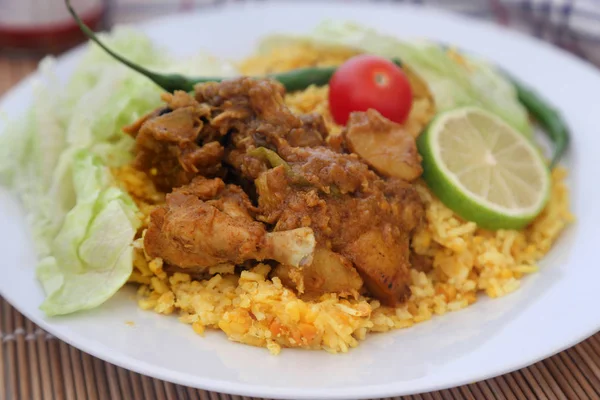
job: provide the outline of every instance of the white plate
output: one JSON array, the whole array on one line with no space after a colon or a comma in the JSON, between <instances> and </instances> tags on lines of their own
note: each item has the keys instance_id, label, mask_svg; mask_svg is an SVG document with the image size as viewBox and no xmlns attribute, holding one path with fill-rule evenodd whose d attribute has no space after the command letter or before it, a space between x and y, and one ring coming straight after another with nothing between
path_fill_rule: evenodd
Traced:
<instances>
[{"instance_id":1,"label":"white plate","mask_svg":"<svg viewBox=\"0 0 600 400\"><path fill-rule=\"evenodd\" d=\"M287 398L374 398L428 391L472 382L518 369L577 343L600 329L598 239L594 238L600 226L600 193L598 189L600 136L600 74L592 67L546 44L493 26L430 10L384 5L328 5L311 4L248 5L158 20L141 26L153 39L179 53L189 53L200 48L225 56L240 58L250 53L261 36L275 32L306 32L325 17L360 21L401 37L420 36L443 40L488 57L537 89L562 111L574 133L570 154L572 208L580 218L562 237L542 263L541 272L525 279L521 290L500 300L482 299L473 307L403 330L371 336L357 348L344 355L331 355L324 352L285 350L276 358L265 350L229 342L222 333L209 332L204 339L176 319L141 311L132 299L133 292L124 290L99 309L62 318L47 318L37 309L44 296L34 274L35 258L31 241L19 206L7 192L0 190L0 293L29 318L54 335L88 353L137 372L185 385L242 395ZM30 80L26 80L2 100L0 108L12 115L19 115L31 102ZM59 70L65 78L80 54L77 50L59 61ZM134 321L134 327L126 325L126 321Z\"/></svg>"}]
</instances>

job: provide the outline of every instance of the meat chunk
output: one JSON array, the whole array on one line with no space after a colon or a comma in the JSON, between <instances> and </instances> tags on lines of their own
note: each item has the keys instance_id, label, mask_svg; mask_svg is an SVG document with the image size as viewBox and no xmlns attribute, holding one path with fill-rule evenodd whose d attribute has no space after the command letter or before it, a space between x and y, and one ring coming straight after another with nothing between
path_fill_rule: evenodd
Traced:
<instances>
[{"instance_id":1,"label":"meat chunk","mask_svg":"<svg viewBox=\"0 0 600 400\"><path fill-rule=\"evenodd\" d=\"M254 145L257 147L271 144L284 137L293 129L299 129L303 127L302 121L285 106L283 98L284 90L283 86L275 81L267 79L256 79L245 77L216 83L209 83L196 86L195 93L195 99L200 103L208 105L212 111L211 125L219 131L222 135L231 134L235 147Z\"/></svg>"},{"instance_id":2,"label":"meat chunk","mask_svg":"<svg viewBox=\"0 0 600 400\"><path fill-rule=\"evenodd\" d=\"M323 148L282 148L280 155L289 163L287 169L280 166L263 173L256 181L258 197L258 218L275 226L275 230L288 230L300 227L310 227L314 232L318 245L342 256L351 261L373 295L389 306L404 300L409 292L409 236L420 223L424 212L423 205L414 187L408 183L398 179L381 179L354 155L342 154ZM309 269L300 275L293 271L289 271L290 280L297 286L301 277L308 288L306 277L316 277L313 287L317 291L326 285L318 282L320 277L331 276L327 271L313 271ZM328 289L335 288L341 291L339 283L334 280Z\"/></svg>"},{"instance_id":3,"label":"meat chunk","mask_svg":"<svg viewBox=\"0 0 600 400\"><path fill-rule=\"evenodd\" d=\"M346 145L350 151L357 154L379 173L385 176L400 178L410 182L422 175L421 159L416 146L415 139L399 125L385 118L375 110L371 109L366 112L352 112L347 127L343 133Z\"/></svg>"},{"instance_id":4,"label":"meat chunk","mask_svg":"<svg viewBox=\"0 0 600 400\"><path fill-rule=\"evenodd\" d=\"M199 182L194 182L188 187L184 187L167 196L166 205L153 210L149 226L144 237L145 251L152 257L159 257L168 263L183 268L192 268L197 271L221 264L229 263L238 265L248 260L263 260L272 259L285 264L297 267L312 262L315 240L311 228L304 228L281 232L268 233L263 224L254 220L248 207L249 201L244 193L235 186L226 186L218 179L212 181L200 178ZM212 200L206 200L211 194L216 194Z\"/></svg>"},{"instance_id":5,"label":"meat chunk","mask_svg":"<svg viewBox=\"0 0 600 400\"><path fill-rule=\"evenodd\" d=\"M221 168L221 162L224 156L224 148L219 142L209 140L201 146L204 119L210 112L209 108L196 102L186 94L182 92L175 95L179 100L173 104L185 105L175 109L164 109L153 113L127 128L125 130L136 138L136 158L134 163L136 167L147 172L158 189L167 192L173 188L187 184L198 174L209 176L217 174ZM188 96L187 104L184 97Z\"/></svg>"},{"instance_id":6,"label":"meat chunk","mask_svg":"<svg viewBox=\"0 0 600 400\"><path fill-rule=\"evenodd\" d=\"M281 143L278 150L282 158L289 164L296 175L301 176L306 183L327 193L333 190L342 194L360 191L362 187L368 183L369 179L377 179L376 175L354 154L341 154L324 147L308 148L296 148Z\"/></svg>"},{"instance_id":7,"label":"meat chunk","mask_svg":"<svg viewBox=\"0 0 600 400\"><path fill-rule=\"evenodd\" d=\"M238 218L247 221L253 221L255 215L256 209L251 203L247 195L239 186L233 185L226 185L220 178L211 179L207 179L199 175L188 185L175 189L175 193L194 196L223 212L233 218Z\"/></svg>"},{"instance_id":8,"label":"meat chunk","mask_svg":"<svg viewBox=\"0 0 600 400\"><path fill-rule=\"evenodd\" d=\"M315 115L296 116L284 104L284 88L277 82L265 79L240 78L219 83L210 83L196 86L196 100L211 107L214 115L210 125L222 134L228 134L229 142L227 148L225 160L234 170L244 178L254 180L269 167L266 162L247 154L253 149L260 147L276 150L282 145L299 146L319 146L325 144L326 128L321 116Z\"/></svg>"},{"instance_id":9,"label":"meat chunk","mask_svg":"<svg viewBox=\"0 0 600 400\"><path fill-rule=\"evenodd\" d=\"M327 130L322 116L318 114L304 114L299 117L302 123L302 128L295 128L289 131L285 136L285 138L289 145L293 147L312 147L323 146L325 143L325 137L327 137Z\"/></svg>"},{"instance_id":10,"label":"meat chunk","mask_svg":"<svg viewBox=\"0 0 600 400\"><path fill-rule=\"evenodd\" d=\"M206 83L196 86L195 98L182 91L162 95L167 105L145 116L123 130L136 138L136 167L148 173L159 190L168 192L177 187L188 184L197 174L209 177L223 176L225 172L221 162L226 162L239 179L255 180L268 167L264 161L246 154L251 150L258 147L276 149L283 143L293 146L317 146L324 145L327 132L322 117L316 114L297 116L286 107L283 100L284 88L278 82L266 79L240 78L219 82Z\"/></svg>"}]
</instances>

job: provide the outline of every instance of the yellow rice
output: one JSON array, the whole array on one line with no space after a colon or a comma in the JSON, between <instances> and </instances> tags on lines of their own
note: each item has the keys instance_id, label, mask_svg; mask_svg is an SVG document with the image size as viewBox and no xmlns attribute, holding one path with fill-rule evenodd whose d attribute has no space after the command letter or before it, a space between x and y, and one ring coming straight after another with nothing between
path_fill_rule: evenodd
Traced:
<instances>
[{"instance_id":1,"label":"yellow rice","mask_svg":"<svg viewBox=\"0 0 600 400\"><path fill-rule=\"evenodd\" d=\"M345 352L359 344L369 332L383 332L398 328L405 328L439 315L458 310L476 302L480 293L496 298L518 290L523 276L538 271L537 263L549 250L561 232L574 219L569 210L569 192L565 184L566 170L557 167L552 174L552 191L549 203L541 215L527 228L521 231L503 230L492 232L478 229L476 224L462 220L440 202L421 181L416 185L426 207L426 223L413 237L412 246L415 253L433 257L433 270L429 273L411 271L411 297L407 303L397 308L382 307L378 301L367 298L345 299L329 293L316 301L303 301L291 290L283 286L278 278L268 279L270 267L263 264L235 276L232 270L224 270L207 280L198 281L183 273L176 273L170 277L163 271L161 259L150 260L143 251L143 239L138 239L135 244L134 270L129 281L138 284L139 306L163 314L177 314L182 322L190 324L195 332L201 335L208 329L220 329L233 341L267 348L275 355L284 347L299 347L309 349L323 349L330 352ZM336 65L353 55L350 51L323 52L307 46L299 46L249 58L239 66L245 74L258 74L292 69L309 65ZM137 202L144 222L155 205L163 202L164 196L157 192L144 174L128 166L115 171L115 175ZM318 112L323 115L330 130L335 134L342 130L330 118L327 102L327 87L310 87L304 91L288 95L285 102L296 113ZM415 102L406 126L416 136L433 115L431 99L415 82Z\"/></svg>"}]
</instances>

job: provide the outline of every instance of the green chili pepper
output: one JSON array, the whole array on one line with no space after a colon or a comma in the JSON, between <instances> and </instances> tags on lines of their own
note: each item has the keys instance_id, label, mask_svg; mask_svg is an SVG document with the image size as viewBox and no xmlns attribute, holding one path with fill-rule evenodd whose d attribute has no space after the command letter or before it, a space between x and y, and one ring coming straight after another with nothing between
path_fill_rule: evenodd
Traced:
<instances>
[{"instance_id":1,"label":"green chili pepper","mask_svg":"<svg viewBox=\"0 0 600 400\"><path fill-rule=\"evenodd\" d=\"M304 186L310 184L302 175L297 173L293 171L291 167L279 154L274 151L264 147L259 147L249 150L247 153L248 155L259 158L265 160L269 163L272 168L275 168L281 166L284 170L287 177L293 182L298 185Z\"/></svg>"},{"instance_id":2,"label":"green chili pepper","mask_svg":"<svg viewBox=\"0 0 600 400\"><path fill-rule=\"evenodd\" d=\"M300 174L294 172L289 164L278 155L275 151L263 147L260 147L249 150L247 153L248 155L266 160L270 164L272 168L282 166L287 177L295 184L301 186L307 186L311 184ZM335 197L340 197L342 194L339 188L335 185L331 185L328 192L321 190L326 194Z\"/></svg>"},{"instance_id":3,"label":"green chili pepper","mask_svg":"<svg viewBox=\"0 0 600 400\"><path fill-rule=\"evenodd\" d=\"M532 90L514 79L510 79L517 91L518 99L542 127L553 143L554 147L550 167L553 168L558 162L564 153L569 143L569 131L559 112L556 110Z\"/></svg>"},{"instance_id":4,"label":"green chili pepper","mask_svg":"<svg viewBox=\"0 0 600 400\"><path fill-rule=\"evenodd\" d=\"M264 147L258 147L248 151L247 154L254 157L260 158L267 161L273 169L274 168L282 165L285 171L288 176L291 172L291 168L289 164L284 160L274 151Z\"/></svg>"},{"instance_id":5,"label":"green chili pepper","mask_svg":"<svg viewBox=\"0 0 600 400\"><path fill-rule=\"evenodd\" d=\"M195 85L199 83L210 82L219 82L227 78L217 77L188 77L178 74L163 74L154 72L147 69L130 61L116 53L106 46L96 35L81 19L73 9L70 0L65 0L67 8L79 27L88 38L94 42L115 59L123 64L147 77L168 92L172 92L176 90L192 91ZM283 84L287 91L292 91L301 90L311 85L321 86L327 84L337 67L309 67L267 76L278 81ZM402 66L398 60L393 60L397 65Z\"/></svg>"},{"instance_id":6,"label":"green chili pepper","mask_svg":"<svg viewBox=\"0 0 600 400\"><path fill-rule=\"evenodd\" d=\"M569 132L559 113L534 92L520 83L510 78L517 91L519 100L534 117L543 128L554 144L554 150L551 163L551 167L555 166L566 150L569 140ZM196 84L206 82L218 82L227 78L217 77L188 77L178 74L163 74L154 72L132 62L114 52L98 39L94 32L82 21L72 7L70 0L65 0L67 8L81 29L89 39L93 41L115 59L147 77L168 92L179 90L192 91ZM301 90L311 85L321 86L327 84L337 67L313 67L300 69L267 76L278 81L289 91ZM392 59L398 66L402 66L401 60Z\"/></svg>"},{"instance_id":7,"label":"green chili pepper","mask_svg":"<svg viewBox=\"0 0 600 400\"><path fill-rule=\"evenodd\" d=\"M68 10L83 33L111 56L123 64L147 77L159 86L169 92L179 90L192 91L196 83L202 82L220 80L217 78L193 78L187 77L177 74L162 74L154 72L134 63L114 52L103 43L96 35L80 18L71 5L71 0L66 0L65 2Z\"/></svg>"}]
</instances>

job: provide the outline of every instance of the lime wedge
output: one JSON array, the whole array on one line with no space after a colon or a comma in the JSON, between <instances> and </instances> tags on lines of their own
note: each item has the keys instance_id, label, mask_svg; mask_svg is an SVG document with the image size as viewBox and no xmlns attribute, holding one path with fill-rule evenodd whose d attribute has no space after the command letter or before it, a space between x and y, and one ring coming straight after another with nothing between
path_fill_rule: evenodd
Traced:
<instances>
[{"instance_id":1,"label":"lime wedge","mask_svg":"<svg viewBox=\"0 0 600 400\"><path fill-rule=\"evenodd\" d=\"M496 116L484 110L473 107L465 107L442 113L437 115L416 143L423 158L423 178L436 196L448 207L463 218L487 229L521 229L529 223L541 212L548 200L551 186L549 169L533 144L521 134Z\"/></svg>"}]
</instances>

